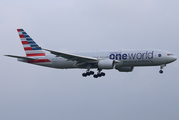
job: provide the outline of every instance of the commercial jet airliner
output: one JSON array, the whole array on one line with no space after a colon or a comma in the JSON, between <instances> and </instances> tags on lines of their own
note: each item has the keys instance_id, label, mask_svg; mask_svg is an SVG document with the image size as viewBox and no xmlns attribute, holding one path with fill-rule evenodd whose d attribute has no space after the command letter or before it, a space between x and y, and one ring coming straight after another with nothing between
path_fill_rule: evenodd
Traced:
<instances>
[{"instance_id":1,"label":"commercial jet airliner","mask_svg":"<svg viewBox=\"0 0 179 120\"><path fill-rule=\"evenodd\" d=\"M51 50L43 48L36 44L36 42L22 29L17 29L19 36L26 54L26 56L6 55L5 56L17 58L17 60L22 62L48 67L62 69L68 69L75 68L86 69L86 72L82 73L82 76L85 77L92 75L93 75L94 78L105 76L105 73L101 71L104 70L115 69L121 72L132 72L134 68L134 67L141 66L160 66L160 70L159 73L163 73L163 67L164 67L169 63L174 62L177 58L171 53L166 51L153 49L125 50L111 51L107 51L85 52L75 52L69 53ZM95 72L90 70L93 69L97 69L97 73L93 73Z\"/></svg>"}]
</instances>

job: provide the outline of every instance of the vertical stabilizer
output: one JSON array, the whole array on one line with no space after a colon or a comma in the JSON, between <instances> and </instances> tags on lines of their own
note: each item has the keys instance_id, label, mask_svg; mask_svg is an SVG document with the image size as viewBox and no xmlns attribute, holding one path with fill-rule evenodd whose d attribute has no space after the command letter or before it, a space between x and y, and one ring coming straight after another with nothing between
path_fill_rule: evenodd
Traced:
<instances>
[{"instance_id":1,"label":"vertical stabilizer","mask_svg":"<svg viewBox=\"0 0 179 120\"><path fill-rule=\"evenodd\" d=\"M34 41L23 29L17 29L18 33L22 43L24 49L27 57L32 57L45 56L45 53Z\"/></svg>"}]
</instances>

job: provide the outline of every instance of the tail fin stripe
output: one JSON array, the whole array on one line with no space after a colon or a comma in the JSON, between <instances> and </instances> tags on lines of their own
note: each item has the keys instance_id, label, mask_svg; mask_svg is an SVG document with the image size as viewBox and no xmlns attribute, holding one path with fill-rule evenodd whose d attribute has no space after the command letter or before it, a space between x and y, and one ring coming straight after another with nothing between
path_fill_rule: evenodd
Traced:
<instances>
[{"instance_id":1,"label":"tail fin stripe","mask_svg":"<svg viewBox=\"0 0 179 120\"><path fill-rule=\"evenodd\" d=\"M26 41L21 41L23 45L24 44L30 44Z\"/></svg>"},{"instance_id":2,"label":"tail fin stripe","mask_svg":"<svg viewBox=\"0 0 179 120\"><path fill-rule=\"evenodd\" d=\"M24 50L43 50L41 48L33 47L27 45L29 44L25 44L22 46L26 46L24 48ZM44 52L45 51L43 51L43 52Z\"/></svg>"},{"instance_id":3,"label":"tail fin stripe","mask_svg":"<svg viewBox=\"0 0 179 120\"><path fill-rule=\"evenodd\" d=\"M45 56L45 53L38 53L34 54L26 54L27 57L36 56Z\"/></svg>"},{"instance_id":4,"label":"tail fin stripe","mask_svg":"<svg viewBox=\"0 0 179 120\"><path fill-rule=\"evenodd\" d=\"M22 33L22 32L18 32L19 35L24 33Z\"/></svg>"},{"instance_id":5,"label":"tail fin stripe","mask_svg":"<svg viewBox=\"0 0 179 120\"><path fill-rule=\"evenodd\" d=\"M37 53L35 54L42 53L44 52L40 50L39 50L29 50L24 52L27 54L34 54Z\"/></svg>"},{"instance_id":6,"label":"tail fin stripe","mask_svg":"<svg viewBox=\"0 0 179 120\"><path fill-rule=\"evenodd\" d=\"M33 47L33 45L39 46L35 43L31 43L27 42Z\"/></svg>"},{"instance_id":7,"label":"tail fin stripe","mask_svg":"<svg viewBox=\"0 0 179 120\"><path fill-rule=\"evenodd\" d=\"M26 38L26 40L33 40L30 38Z\"/></svg>"},{"instance_id":8,"label":"tail fin stripe","mask_svg":"<svg viewBox=\"0 0 179 120\"><path fill-rule=\"evenodd\" d=\"M33 44L35 45L30 44L31 47L38 47L40 46Z\"/></svg>"},{"instance_id":9,"label":"tail fin stripe","mask_svg":"<svg viewBox=\"0 0 179 120\"><path fill-rule=\"evenodd\" d=\"M19 34L28 35L27 33L22 31L23 32L19 32Z\"/></svg>"},{"instance_id":10,"label":"tail fin stripe","mask_svg":"<svg viewBox=\"0 0 179 120\"><path fill-rule=\"evenodd\" d=\"M21 30L19 29L16 30L19 32L21 32Z\"/></svg>"},{"instance_id":11,"label":"tail fin stripe","mask_svg":"<svg viewBox=\"0 0 179 120\"><path fill-rule=\"evenodd\" d=\"M31 47L30 44L23 44L23 47Z\"/></svg>"},{"instance_id":12,"label":"tail fin stripe","mask_svg":"<svg viewBox=\"0 0 179 120\"><path fill-rule=\"evenodd\" d=\"M30 50L34 50L30 47L24 47L24 48L25 51Z\"/></svg>"},{"instance_id":13,"label":"tail fin stripe","mask_svg":"<svg viewBox=\"0 0 179 120\"><path fill-rule=\"evenodd\" d=\"M33 41L26 41L30 44L37 44Z\"/></svg>"},{"instance_id":14,"label":"tail fin stripe","mask_svg":"<svg viewBox=\"0 0 179 120\"><path fill-rule=\"evenodd\" d=\"M23 34L25 38L26 37L31 37L29 35L25 34Z\"/></svg>"},{"instance_id":15,"label":"tail fin stripe","mask_svg":"<svg viewBox=\"0 0 179 120\"><path fill-rule=\"evenodd\" d=\"M24 38L21 38L21 41L28 41Z\"/></svg>"},{"instance_id":16,"label":"tail fin stripe","mask_svg":"<svg viewBox=\"0 0 179 120\"><path fill-rule=\"evenodd\" d=\"M19 35L20 38L25 38L24 35Z\"/></svg>"},{"instance_id":17,"label":"tail fin stripe","mask_svg":"<svg viewBox=\"0 0 179 120\"><path fill-rule=\"evenodd\" d=\"M34 50L41 50L43 49L37 48L31 48Z\"/></svg>"},{"instance_id":18,"label":"tail fin stripe","mask_svg":"<svg viewBox=\"0 0 179 120\"><path fill-rule=\"evenodd\" d=\"M29 42L34 42L35 43L33 40L25 40Z\"/></svg>"}]
</instances>

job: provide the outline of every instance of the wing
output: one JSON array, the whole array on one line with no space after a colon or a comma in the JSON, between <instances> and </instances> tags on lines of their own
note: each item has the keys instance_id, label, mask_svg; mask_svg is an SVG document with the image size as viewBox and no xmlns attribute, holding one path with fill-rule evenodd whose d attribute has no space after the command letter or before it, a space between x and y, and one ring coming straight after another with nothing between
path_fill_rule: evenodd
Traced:
<instances>
[{"instance_id":1,"label":"wing","mask_svg":"<svg viewBox=\"0 0 179 120\"><path fill-rule=\"evenodd\" d=\"M61 52L59 52L55 51L42 48L42 49L50 52L50 53L55 55L58 56L65 58L69 60L76 61L80 63L80 62L91 63L95 63L99 60L96 58L90 57L78 55L72 54Z\"/></svg>"}]
</instances>

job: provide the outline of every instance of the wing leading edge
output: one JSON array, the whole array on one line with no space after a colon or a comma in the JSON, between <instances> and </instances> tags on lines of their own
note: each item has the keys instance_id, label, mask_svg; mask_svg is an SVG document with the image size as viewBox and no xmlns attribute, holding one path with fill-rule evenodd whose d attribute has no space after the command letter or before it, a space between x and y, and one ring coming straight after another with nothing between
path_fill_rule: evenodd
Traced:
<instances>
[{"instance_id":1,"label":"wing leading edge","mask_svg":"<svg viewBox=\"0 0 179 120\"><path fill-rule=\"evenodd\" d=\"M41 48L42 49L46 51L49 51L50 53L55 55L58 56L65 58L69 60L80 62L91 63L95 63L99 60L97 58L89 57L78 55L72 54L61 52L59 52L47 49Z\"/></svg>"}]
</instances>

